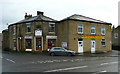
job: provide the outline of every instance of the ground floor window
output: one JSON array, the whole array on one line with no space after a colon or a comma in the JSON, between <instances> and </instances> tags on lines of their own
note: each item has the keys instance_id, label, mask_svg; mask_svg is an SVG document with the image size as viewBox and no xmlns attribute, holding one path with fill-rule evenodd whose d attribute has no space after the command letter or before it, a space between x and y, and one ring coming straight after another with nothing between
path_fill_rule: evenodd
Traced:
<instances>
[{"instance_id":1,"label":"ground floor window","mask_svg":"<svg viewBox=\"0 0 120 74\"><path fill-rule=\"evenodd\" d=\"M13 47L16 48L16 39L14 39L13 42Z\"/></svg>"},{"instance_id":2,"label":"ground floor window","mask_svg":"<svg viewBox=\"0 0 120 74\"><path fill-rule=\"evenodd\" d=\"M101 45L104 46L105 46L105 39L102 39L101 41Z\"/></svg>"},{"instance_id":3,"label":"ground floor window","mask_svg":"<svg viewBox=\"0 0 120 74\"><path fill-rule=\"evenodd\" d=\"M31 49L32 47L31 48L32 43L31 45L31 39L26 39L26 49Z\"/></svg>"},{"instance_id":4,"label":"ground floor window","mask_svg":"<svg viewBox=\"0 0 120 74\"><path fill-rule=\"evenodd\" d=\"M55 47L56 45L56 39L48 39L48 48Z\"/></svg>"}]
</instances>

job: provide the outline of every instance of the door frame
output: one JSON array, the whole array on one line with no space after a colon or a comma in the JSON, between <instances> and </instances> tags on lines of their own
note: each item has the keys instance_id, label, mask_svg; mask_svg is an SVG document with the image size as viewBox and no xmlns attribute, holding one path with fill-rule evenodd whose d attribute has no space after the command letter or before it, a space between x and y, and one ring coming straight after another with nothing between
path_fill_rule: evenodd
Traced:
<instances>
[{"instance_id":1,"label":"door frame","mask_svg":"<svg viewBox=\"0 0 120 74\"><path fill-rule=\"evenodd\" d=\"M82 41L78 41L78 53L83 53L83 39ZM82 52L81 49L79 47L79 42L82 42Z\"/></svg>"},{"instance_id":2,"label":"door frame","mask_svg":"<svg viewBox=\"0 0 120 74\"><path fill-rule=\"evenodd\" d=\"M91 39L91 53L95 53L95 49L96 51L95 47L96 49L96 43L95 39ZM94 46L95 46L93 49L92 46L92 42L94 42Z\"/></svg>"}]
</instances>

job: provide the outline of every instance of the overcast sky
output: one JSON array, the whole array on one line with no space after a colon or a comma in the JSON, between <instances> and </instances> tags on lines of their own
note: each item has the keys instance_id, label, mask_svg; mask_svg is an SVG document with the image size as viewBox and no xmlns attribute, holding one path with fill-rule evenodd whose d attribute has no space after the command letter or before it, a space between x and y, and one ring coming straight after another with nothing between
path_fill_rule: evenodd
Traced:
<instances>
[{"instance_id":1,"label":"overcast sky","mask_svg":"<svg viewBox=\"0 0 120 74\"><path fill-rule=\"evenodd\" d=\"M7 29L8 26L5 24L9 23L7 24L9 25L16 22L21 20L24 19L25 12L29 13L27 14L33 14L31 15L35 16L37 15L37 11L43 11L45 15L54 19L59 20L60 20L74 14L78 14L82 15L96 19L101 20L106 22L111 23L116 26L118 26L118 4L119 0L2 0L2 1L0 0L0 32L1 34L2 30Z\"/></svg>"}]
</instances>

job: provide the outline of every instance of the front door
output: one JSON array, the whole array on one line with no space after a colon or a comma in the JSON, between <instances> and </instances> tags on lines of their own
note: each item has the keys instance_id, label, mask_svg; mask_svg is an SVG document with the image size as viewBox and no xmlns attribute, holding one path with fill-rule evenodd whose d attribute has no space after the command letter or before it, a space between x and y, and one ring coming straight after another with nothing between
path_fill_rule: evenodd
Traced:
<instances>
[{"instance_id":1,"label":"front door","mask_svg":"<svg viewBox=\"0 0 120 74\"><path fill-rule=\"evenodd\" d=\"M91 53L95 53L95 46L96 42L95 44L95 39L92 39L91 42Z\"/></svg>"},{"instance_id":2,"label":"front door","mask_svg":"<svg viewBox=\"0 0 120 74\"><path fill-rule=\"evenodd\" d=\"M79 41L78 42L78 53L83 53L83 40Z\"/></svg>"},{"instance_id":3,"label":"front door","mask_svg":"<svg viewBox=\"0 0 120 74\"><path fill-rule=\"evenodd\" d=\"M36 38L36 50L42 50L42 43L41 38Z\"/></svg>"}]
</instances>

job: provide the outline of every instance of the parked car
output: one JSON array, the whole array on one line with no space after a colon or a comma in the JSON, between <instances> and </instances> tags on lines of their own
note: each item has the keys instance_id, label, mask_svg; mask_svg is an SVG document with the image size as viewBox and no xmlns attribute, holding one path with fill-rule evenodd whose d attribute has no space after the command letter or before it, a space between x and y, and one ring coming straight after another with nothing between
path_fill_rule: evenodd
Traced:
<instances>
[{"instance_id":1,"label":"parked car","mask_svg":"<svg viewBox=\"0 0 120 74\"><path fill-rule=\"evenodd\" d=\"M56 55L65 55L70 56L75 55L75 51L68 50L64 48L60 47L54 47L49 50L49 55L53 56Z\"/></svg>"}]
</instances>

